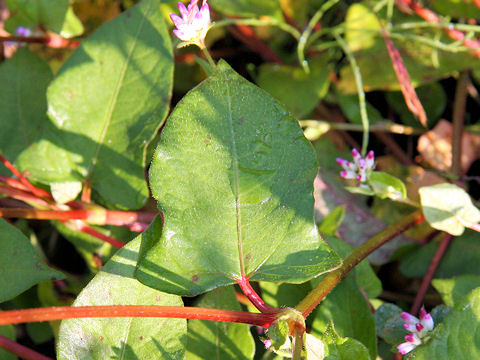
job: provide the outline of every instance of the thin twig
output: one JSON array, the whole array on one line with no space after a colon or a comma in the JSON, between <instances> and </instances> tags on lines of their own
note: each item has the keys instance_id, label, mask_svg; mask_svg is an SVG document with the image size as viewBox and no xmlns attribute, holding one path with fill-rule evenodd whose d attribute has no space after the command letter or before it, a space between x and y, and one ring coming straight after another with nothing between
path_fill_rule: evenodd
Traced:
<instances>
[{"instance_id":1,"label":"thin twig","mask_svg":"<svg viewBox=\"0 0 480 360\"><path fill-rule=\"evenodd\" d=\"M419 288L413 304L410 310L410 313L417 314L422 304L425 295L427 291L433 277L449 245L453 235L445 234L439 245L435 254L431 261L427 271L425 275Z\"/></svg>"},{"instance_id":2,"label":"thin twig","mask_svg":"<svg viewBox=\"0 0 480 360\"><path fill-rule=\"evenodd\" d=\"M25 360L54 360L51 358L43 355L39 353L5 337L0 335L0 347L9 352L20 357Z\"/></svg>"},{"instance_id":3,"label":"thin twig","mask_svg":"<svg viewBox=\"0 0 480 360\"><path fill-rule=\"evenodd\" d=\"M461 176L463 171L461 158L462 156L462 143L464 123L466 102L467 98L467 88L469 76L468 69L460 73L457 83L453 107L452 122L453 122L452 139L452 163L451 172L456 176Z\"/></svg>"}]
</instances>

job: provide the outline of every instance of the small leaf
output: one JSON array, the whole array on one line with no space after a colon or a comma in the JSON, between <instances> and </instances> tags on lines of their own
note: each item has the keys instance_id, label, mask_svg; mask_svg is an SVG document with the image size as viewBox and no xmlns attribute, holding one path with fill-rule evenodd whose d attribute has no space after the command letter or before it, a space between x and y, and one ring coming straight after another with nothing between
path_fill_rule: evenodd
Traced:
<instances>
[{"instance_id":1,"label":"small leaf","mask_svg":"<svg viewBox=\"0 0 480 360\"><path fill-rule=\"evenodd\" d=\"M435 289L439 292L442 297L442 299L447 306L454 306L463 300L464 297L474 289L480 286L480 275L464 275L453 278L447 279L436 279L432 280L432 284Z\"/></svg>"},{"instance_id":2,"label":"small leaf","mask_svg":"<svg viewBox=\"0 0 480 360\"><path fill-rule=\"evenodd\" d=\"M305 337L305 342L306 360L324 360L325 356L326 349L326 344L322 341L313 335L306 332Z\"/></svg>"},{"instance_id":3,"label":"small leaf","mask_svg":"<svg viewBox=\"0 0 480 360\"><path fill-rule=\"evenodd\" d=\"M375 312L373 316L375 320L376 328L377 335L381 337L386 343L393 345L397 345L400 343L404 342L404 338L408 333L403 325L405 322L401 317L402 309L395 305L389 303L385 303L380 306Z\"/></svg>"},{"instance_id":4,"label":"small leaf","mask_svg":"<svg viewBox=\"0 0 480 360\"><path fill-rule=\"evenodd\" d=\"M291 346L289 338L289 326L286 320L278 319L269 326L267 334L268 338L272 341L272 345L273 349L282 351L283 348Z\"/></svg>"},{"instance_id":5,"label":"small leaf","mask_svg":"<svg viewBox=\"0 0 480 360\"><path fill-rule=\"evenodd\" d=\"M195 320L189 320L188 325L187 347L186 360L202 360L206 359L237 360L242 360L253 359L255 351L255 344L248 325L226 322ZM236 310L242 310L235 296L235 292L233 287L222 287L205 294L195 306L209 308Z\"/></svg>"},{"instance_id":6,"label":"small leaf","mask_svg":"<svg viewBox=\"0 0 480 360\"><path fill-rule=\"evenodd\" d=\"M337 334L332 322L329 324L324 333L320 338L327 346L325 351L327 360L349 360L353 359L358 360L370 360L371 358L367 348L360 342L354 339L346 337L342 337Z\"/></svg>"},{"instance_id":7,"label":"small leaf","mask_svg":"<svg viewBox=\"0 0 480 360\"><path fill-rule=\"evenodd\" d=\"M389 174L384 172L375 171L370 174L369 181L368 181L376 195L382 198L388 197L388 198L395 200L406 198L406 188L404 183L399 179Z\"/></svg>"},{"instance_id":8,"label":"small leaf","mask_svg":"<svg viewBox=\"0 0 480 360\"><path fill-rule=\"evenodd\" d=\"M273 64L265 64L258 68L259 74L256 80L259 85L282 103L290 111L299 119L301 119L310 114L317 104L327 93L330 82L329 78L330 68L325 59L309 61L310 72L308 75L301 67ZM295 89L295 96L292 96L291 89Z\"/></svg>"},{"instance_id":9,"label":"small leaf","mask_svg":"<svg viewBox=\"0 0 480 360\"><path fill-rule=\"evenodd\" d=\"M317 170L314 152L294 118L271 97L239 76L224 62L219 62L216 73L186 95L171 114L164 129L150 171L151 190L165 216L165 230L160 238L141 259L136 276L147 285L180 295L195 295L217 287L232 284L244 275L255 281L302 282L338 266L341 260L320 238L313 220L313 208L312 183Z\"/></svg>"},{"instance_id":10,"label":"small leaf","mask_svg":"<svg viewBox=\"0 0 480 360\"><path fill-rule=\"evenodd\" d=\"M338 228L341 224L345 216L345 206L339 206L334 209L322 219L322 222L318 226L319 232L326 235L335 236Z\"/></svg>"},{"instance_id":11,"label":"small leaf","mask_svg":"<svg viewBox=\"0 0 480 360\"><path fill-rule=\"evenodd\" d=\"M151 360L176 359L180 360L184 358L186 336L187 331L185 319L137 318L95 318L69 319L62 321L58 343L57 354L59 360L91 359L105 360L110 358L129 360L147 359ZM84 289L77 298L72 306L131 305L183 306L181 298L154 290L143 285L133 278L134 271L142 238L158 237L162 227L161 220L157 218L147 230L120 250L116 254L102 269Z\"/></svg>"},{"instance_id":12,"label":"small leaf","mask_svg":"<svg viewBox=\"0 0 480 360\"><path fill-rule=\"evenodd\" d=\"M10 161L14 163L18 155L38 138L41 125L46 118L45 114L47 110L46 89L53 76L52 72L45 61L24 47L19 49L11 58L1 63L0 68L0 110L0 153ZM4 167L0 165L0 174L6 174Z\"/></svg>"},{"instance_id":13,"label":"small leaf","mask_svg":"<svg viewBox=\"0 0 480 360\"><path fill-rule=\"evenodd\" d=\"M470 293L466 299L455 306L445 318L443 322L435 327L431 339L426 345L417 347L408 357L408 359L424 360L431 359L439 360L462 359L476 359L480 358L480 338L478 335L480 323L478 320L480 317L480 287Z\"/></svg>"},{"instance_id":14,"label":"small leaf","mask_svg":"<svg viewBox=\"0 0 480 360\"><path fill-rule=\"evenodd\" d=\"M419 189L421 201L422 209L425 217L428 222L433 228L444 231L456 236L461 235L464 231L465 227L480 222L480 211L472 203L470 196L461 188L455 185L446 183L427 187L423 187Z\"/></svg>"},{"instance_id":15,"label":"small leaf","mask_svg":"<svg viewBox=\"0 0 480 360\"><path fill-rule=\"evenodd\" d=\"M143 0L101 27L80 46L65 63L48 89L48 114L51 120L45 124L43 138L20 155L18 166L23 170L28 170L32 179L45 183L89 180L93 189L108 202L126 208L139 208L146 201L148 194L144 173L146 147L165 117L168 109L171 92L173 65L171 41L157 0Z\"/></svg>"},{"instance_id":16,"label":"small leaf","mask_svg":"<svg viewBox=\"0 0 480 360\"><path fill-rule=\"evenodd\" d=\"M80 193L82 189L82 182L56 182L50 184L51 193L56 203L60 204L64 204L70 201L75 200Z\"/></svg>"},{"instance_id":17,"label":"small leaf","mask_svg":"<svg viewBox=\"0 0 480 360\"><path fill-rule=\"evenodd\" d=\"M62 273L49 268L43 262L35 249L30 242L19 230L2 219L0 219L0 232L1 236L0 243L0 302L8 300L18 295L32 286L42 281L54 278L61 279L65 277Z\"/></svg>"}]
</instances>

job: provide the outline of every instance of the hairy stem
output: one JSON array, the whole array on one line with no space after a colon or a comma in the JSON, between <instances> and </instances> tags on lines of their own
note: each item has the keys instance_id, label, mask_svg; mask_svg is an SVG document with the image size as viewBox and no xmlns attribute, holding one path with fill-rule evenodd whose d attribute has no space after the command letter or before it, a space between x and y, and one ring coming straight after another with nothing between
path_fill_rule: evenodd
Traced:
<instances>
[{"instance_id":1,"label":"hairy stem","mask_svg":"<svg viewBox=\"0 0 480 360\"><path fill-rule=\"evenodd\" d=\"M170 306L120 305L114 305L110 306L98 306L60 307L38 308L18 310L10 310L0 312L0 325L59 320L73 318L103 318L126 317L149 317L193 319L242 323L268 328L271 322L275 320L275 314L262 314L237 311L192 307Z\"/></svg>"},{"instance_id":2,"label":"hairy stem","mask_svg":"<svg viewBox=\"0 0 480 360\"><path fill-rule=\"evenodd\" d=\"M405 217L393 224L389 226L379 233L371 238L354 250L345 258L341 267L327 274L313 290L297 305L295 309L300 312L306 318L313 310L338 283L359 263L375 250L390 240L412 227L423 222L424 218L421 210L418 210Z\"/></svg>"}]
</instances>

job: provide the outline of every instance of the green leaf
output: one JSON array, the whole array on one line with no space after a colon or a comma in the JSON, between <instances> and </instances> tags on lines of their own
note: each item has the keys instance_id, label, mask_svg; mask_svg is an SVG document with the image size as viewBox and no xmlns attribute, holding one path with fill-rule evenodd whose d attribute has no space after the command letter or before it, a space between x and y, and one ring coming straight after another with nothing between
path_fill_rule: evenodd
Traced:
<instances>
[{"instance_id":1,"label":"green leaf","mask_svg":"<svg viewBox=\"0 0 480 360\"><path fill-rule=\"evenodd\" d=\"M478 265L480 262L480 237L478 233L468 229L462 236L456 238L452 241L444 255L440 264L435 273L436 278L448 278L467 274L480 275L480 268ZM412 252L407 254L401 263L400 268L401 273L409 277L420 278L424 276L440 242L436 241L428 244Z\"/></svg>"},{"instance_id":2,"label":"green leaf","mask_svg":"<svg viewBox=\"0 0 480 360\"><path fill-rule=\"evenodd\" d=\"M184 354L187 329L185 319L145 318L97 318L69 319L62 321L57 349L58 360L93 359L103 360L112 358L128 360L149 359L184 359ZM177 296L166 294L145 286L133 278L134 271L142 238L158 237L161 230L161 219L156 219L147 230L120 250L102 269L84 289L77 298L73 306L134 305L182 306L182 300Z\"/></svg>"},{"instance_id":3,"label":"green leaf","mask_svg":"<svg viewBox=\"0 0 480 360\"><path fill-rule=\"evenodd\" d=\"M15 330L14 326L10 325L6 325L4 326L0 326L0 335L14 341L16 340L15 334ZM18 358L13 354L5 350L0 348L0 359L5 360L17 360Z\"/></svg>"},{"instance_id":4,"label":"green leaf","mask_svg":"<svg viewBox=\"0 0 480 360\"><path fill-rule=\"evenodd\" d=\"M45 114L47 110L46 89L53 76L48 64L42 59L25 47L18 49L14 56L0 64L0 105L0 153L13 163L19 154L37 139L42 122L45 121ZM1 165L0 174L6 174L6 170Z\"/></svg>"},{"instance_id":5,"label":"green leaf","mask_svg":"<svg viewBox=\"0 0 480 360\"><path fill-rule=\"evenodd\" d=\"M464 232L465 227L480 222L480 210L473 205L470 197L466 191L456 185L444 183L420 188L419 191L423 214L428 222L433 228L444 231L456 236L460 235Z\"/></svg>"},{"instance_id":6,"label":"green leaf","mask_svg":"<svg viewBox=\"0 0 480 360\"><path fill-rule=\"evenodd\" d=\"M301 67L273 64L265 64L260 66L257 81L258 85L264 89L281 102L291 112L299 119L301 119L310 114L317 104L327 93L330 82L329 78L330 68L325 60L309 61L311 71L308 75ZM292 89L295 89L295 95L292 97Z\"/></svg>"},{"instance_id":7,"label":"green leaf","mask_svg":"<svg viewBox=\"0 0 480 360\"><path fill-rule=\"evenodd\" d=\"M255 344L248 325L225 322L194 320L189 320L188 325L187 347L186 360L220 359L225 360L239 360L252 359L255 352ZM204 295L199 302L194 305L200 307L233 310L241 310L235 295L234 287L223 287L212 291Z\"/></svg>"},{"instance_id":8,"label":"green leaf","mask_svg":"<svg viewBox=\"0 0 480 360\"><path fill-rule=\"evenodd\" d=\"M296 120L272 98L234 72L223 60L217 67L217 72L185 96L172 113L165 127L150 170L150 183L152 192L165 216L165 230L160 238L142 258L136 276L147 285L180 295L195 295L220 286L234 284L243 274L256 281L302 282L338 266L341 260L320 238L313 220L312 184L317 168L312 147L304 137Z\"/></svg>"},{"instance_id":9,"label":"green leaf","mask_svg":"<svg viewBox=\"0 0 480 360\"><path fill-rule=\"evenodd\" d=\"M64 278L63 274L46 266L28 239L19 230L2 219L0 219L0 232L1 236L0 243L0 302L8 300L16 296L39 282L53 278L60 279Z\"/></svg>"},{"instance_id":10,"label":"green leaf","mask_svg":"<svg viewBox=\"0 0 480 360\"><path fill-rule=\"evenodd\" d=\"M321 223L318 226L319 232L323 234L331 236L335 236L338 228L341 224L345 216L345 206L342 205L337 207L330 212L323 218Z\"/></svg>"},{"instance_id":11,"label":"green leaf","mask_svg":"<svg viewBox=\"0 0 480 360\"><path fill-rule=\"evenodd\" d=\"M329 324L324 333L320 338L327 346L325 349L325 360L371 360L368 349L360 342L354 339L346 337L342 337L338 335L332 323Z\"/></svg>"},{"instance_id":12,"label":"green leaf","mask_svg":"<svg viewBox=\"0 0 480 360\"><path fill-rule=\"evenodd\" d=\"M480 10L474 2L467 2L460 0L434 0L429 3L433 10L441 14L450 18L478 18L480 15Z\"/></svg>"},{"instance_id":13,"label":"green leaf","mask_svg":"<svg viewBox=\"0 0 480 360\"><path fill-rule=\"evenodd\" d=\"M173 64L171 42L157 0L144 0L104 25L84 42L65 63L48 90L49 116L51 120L45 126L43 138L20 155L19 165L22 170L28 170L34 180L46 183L69 181L90 181L92 187L108 202L127 208L139 208L148 198L147 186L144 178L145 150L167 113L171 91Z\"/></svg>"},{"instance_id":14,"label":"green leaf","mask_svg":"<svg viewBox=\"0 0 480 360\"><path fill-rule=\"evenodd\" d=\"M445 318L442 324L435 326L431 340L426 345L416 348L407 359L425 360L430 359L440 360L459 359L476 359L480 358L480 337L478 336L480 323L478 319L480 318L480 288L472 291L466 299L455 306Z\"/></svg>"},{"instance_id":15,"label":"green leaf","mask_svg":"<svg viewBox=\"0 0 480 360\"><path fill-rule=\"evenodd\" d=\"M406 198L406 188L404 183L399 179L389 174L384 172L375 171L370 174L368 182L377 196L384 198L388 197L393 200L396 200Z\"/></svg>"},{"instance_id":16,"label":"green leaf","mask_svg":"<svg viewBox=\"0 0 480 360\"><path fill-rule=\"evenodd\" d=\"M432 280L432 284L435 289L440 293L444 302L447 306L454 306L463 300L464 297L474 289L480 287L480 275L464 275L449 279L436 279Z\"/></svg>"},{"instance_id":17,"label":"green leaf","mask_svg":"<svg viewBox=\"0 0 480 360\"><path fill-rule=\"evenodd\" d=\"M209 2L214 9L227 15L241 16L243 17L268 16L283 20L282 11L278 0L239 0L235 1L227 0L210 0Z\"/></svg>"},{"instance_id":18,"label":"green leaf","mask_svg":"<svg viewBox=\"0 0 480 360\"><path fill-rule=\"evenodd\" d=\"M64 37L71 37L80 35L83 31L83 27L81 23L75 15L70 5L70 0L6 0L7 5L12 15L6 20L5 29L14 35L16 27L22 26L33 29L40 25Z\"/></svg>"},{"instance_id":19,"label":"green leaf","mask_svg":"<svg viewBox=\"0 0 480 360\"><path fill-rule=\"evenodd\" d=\"M385 303L378 308L373 315L375 320L376 330L377 335L381 337L384 341L391 345L397 345L402 342L404 342L404 337L408 334L407 330L403 327L404 321L401 317L402 309L395 305L389 303Z\"/></svg>"},{"instance_id":20,"label":"green leaf","mask_svg":"<svg viewBox=\"0 0 480 360\"><path fill-rule=\"evenodd\" d=\"M312 329L313 334L317 336L328 330L329 323L333 320L336 329L341 337L350 337L362 343L369 351L371 358L375 359L377 350L375 327L375 323L368 304L363 295L358 289L354 278L350 276L340 282L327 296L322 302L319 307L318 312L313 322ZM312 281L315 285L319 281L315 279Z\"/></svg>"}]
</instances>

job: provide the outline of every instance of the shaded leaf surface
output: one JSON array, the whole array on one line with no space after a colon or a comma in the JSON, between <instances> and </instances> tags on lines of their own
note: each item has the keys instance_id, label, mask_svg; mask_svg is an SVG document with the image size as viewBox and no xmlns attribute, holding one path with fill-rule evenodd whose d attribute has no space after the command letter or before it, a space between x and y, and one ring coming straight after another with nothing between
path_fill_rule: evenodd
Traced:
<instances>
[{"instance_id":1,"label":"shaded leaf surface","mask_svg":"<svg viewBox=\"0 0 480 360\"><path fill-rule=\"evenodd\" d=\"M433 287L439 292L443 300L447 306L453 306L461 302L466 295L476 288L480 286L480 275L464 275L449 279L434 279L432 282Z\"/></svg>"},{"instance_id":2,"label":"shaded leaf surface","mask_svg":"<svg viewBox=\"0 0 480 360\"><path fill-rule=\"evenodd\" d=\"M206 359L237 360L241 360L252 359L255 352L255 345L248 325L225 322L194 320L189 320L188 327L187 347L186 360L202 360ZM233 287L223 287L214 290L204 295L196 305L200 307L241 311L241 308L237 301Z\"/></svg>"},{"instance_id":3,"label":"shaded leaf surface","mask_svg":"<svg viewBox=\"0 0 480 360\"><path fill-rule=\"evenodd\" d=\"M331 322L326 329L324 334L318 337L328 346L325 349L325 360L349 360L353 359L360 360L371 360L368 349L360 342L352 338L346 337L341 337L336 331L336 330Z\"/></svg>"},{"instance_id":4,"label":"shaded leaf surface","mask_svg":"<svg viewBox=\"0 0 480 360\"><path fill-rule=\"evenodd\" d=\"M11 299L39 282L53 278L60 279L65 278L62 273L49 268L45 265L35 249L30 242L19 230L2 219L0 219L0 297L0 302Z\"/></svg>"},{"instance_id":5,"label":"shaded leaf surface","mask_svg":"<svg viewBox=\"0 0 480 360\"><path fill-rule=\"evenodd\" d=\"M300 282L338 266L340 259L320 238L313 220L312 181L317 170L314 152L294 118L271 97L239 76L225 62L220 62L216 73L184 97L172 113L163 132L150 171L150 181L152 192L165 216L165 230L159 240L141 260L137 276L144 284L181 295L194 295L224 285L232 284L244 274L254 280Z\"/></svg>"},{"instance_id":6,"label":"shaded leaf surface","mask_svg":"<svg viewBox=\"0 0 480 360\"><path fill-rule=\"evenodd\" d=\"M446 278L468 274L480 275L480 268L478 265L480 261L480 234L471 230L466 230L462 236L456 238L452 241L444 255L440 264L435 274L436 278ZM404 258L400 266L400 271L406 276L419 278L424 276L440 242L436 241L428 244L413 252Z\"/></svg>"},{"instance_id":7,"label":"shaded leaf surface","mask_svg":"<svg viewBox=\"0 0 480 360\"><path fill-rule=\"evenodd\" d=\"M84 42L65 63L48 90L49 117L51 121L46 124L42 139L24 152L20 159L20 168L29 170L33 179L43 182L81 181L89 180L93 189L109 202L128 208L138 208L144 203L148 195L147 186L144 178L145 148L166 115L171 92L173 64L171 42L157 0L144 0L104 25Z\"/></svg>"},{"instance_id":8,"label":"shaded leaf surface","mask_svg":"<svg viewBox=\"0 0 480 360\"><path fill-rule=\"evenodd\" d=\"M57 353L58 359L72 360L79 359L95 359L102 360L111 358L128 360L149 359L184 359L186 332L186 319L140 318L98 318L70 319L62 321L59 338ZM163 293L145 286L133 278L134 271L142 238L157 237L161 229L161 220L156 220L144 233L129 243L116 254L84 289L72 305L76 306L127 305L144 305L179 306L183 304L180 297Z\"/></svg>"},{"instance_id":9,"label":"shaded leaf surface","mask_svg":"<svg viewBox=\"0 0 480 360\"><path fill-rule=\"evenodd\" d=\"M53 76L48 64L42 59L26 48L19 48L15 54L0 65L0 99L0 153L13 163L20 153L37 139L42 122L45 121L47 108L46 89ZM0 173L7 174L7 170L1 165Z\"/></svg>"}]
</instances>

